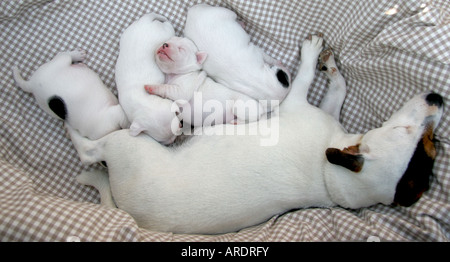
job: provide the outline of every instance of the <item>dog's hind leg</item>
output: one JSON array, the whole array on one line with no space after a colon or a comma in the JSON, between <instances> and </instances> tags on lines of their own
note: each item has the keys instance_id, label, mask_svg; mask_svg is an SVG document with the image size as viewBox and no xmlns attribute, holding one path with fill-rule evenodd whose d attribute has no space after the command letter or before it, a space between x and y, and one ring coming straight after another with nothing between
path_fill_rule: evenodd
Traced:
<instances>
[{"instance_id":1,"label":"dog's hind leg","mask_svg":"<svg viewBox=\"0 0 450 262\"><path fill-rule=\"evenodd\" d=\"M58 55L54 58L58 59L60 57L64 57L64 58L66 61L67 62L73 63L82 62L86 59L86 51L82 50L72 50L74 51L70 51L58 53ZM70 60L68 59L70 56Z\"/></svg>"},{"instance_id":2,"label":"dog's hind leg","mask_svg":"<svg viewBox=\"0 0 450 262\"><path fill-rule=\"evenodd\" d=\"M75 63L83 62L85 60L86 56L86 51L82 50L74 50L72 51L60 52L52 59L51 63L57 67L60 67L69 66Z\"/></svg>"},{"instance_id":3,"label":"dog's hind leg","mask_svg":"<svg viewBox=\"0 0 450 262\"><path fill-rule=\"evenodd\" d=\"M109 207L115 208L116 206L113 200L111 191L110 186L109 178L108 174L104 171L98 170L91 171L85 171L80 174L76 179L80 184L96 187L95 188L99 191L101 200L101 205Z\"/></svg>"},{"instance_id":4,"label":"dog's hind leg","mask_svg":"<svg viewBox=\"0 0 450 262\"><path fill-rule=\"evenodd\" d=\"M66 52L66 54L70 55L72 63L81 62L82 62L86 59L86 55L87 55L85 50L73 50L75 51Z\"/></svg>"},{"instance_id":5,"label":"dog's hind leg","mask_svg":"<svg viewBox=\"0 0 450 262\"><path fill-rule=\"evenodd\" d=\"M319 69L325 72L329 80L329 89L322 101L320 105L320 108L334 117L338 122L339 120L340 113L346 94L346 85L345 80L337 68L332 50L328 48L321 53L319 57Z\"/></svg>"},{"instance_id":6,"label":"dog's hind leg","mask_svg":"<svg viewBox=\"0 0 450 262\"><path fill-rule=\"evenodd\" d=\"M67 130L73 143L75 148L79 155L81 162L88 165L103 161L101 151L102 153L104 143L105 143L103 139L96 140L94 141L82 136L78 131L72 128L69 124L65 123L66 130Z\"/></svg>"},{"instance_id":7,"label":"dog's hind leg","mask_svg":"<svg viewBox=\"0 0 450 262\"><path fill-rule=\"evenodd\" d=\"M116 130L121 129L126 129L130 127L130 123L124 111L120 104L118 104L109 107L103 111L99 112L98 122L99 124L95 131L95 137L100 138ZM96 139L92 135L91 138Z\"/></svg>"}]
</instances>

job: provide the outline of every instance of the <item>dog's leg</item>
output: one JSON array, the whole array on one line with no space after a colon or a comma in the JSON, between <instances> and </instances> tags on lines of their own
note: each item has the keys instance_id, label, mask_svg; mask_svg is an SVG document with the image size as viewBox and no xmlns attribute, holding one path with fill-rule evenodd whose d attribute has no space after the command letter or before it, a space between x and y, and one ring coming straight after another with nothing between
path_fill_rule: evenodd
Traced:
<instances>
[{"instance_id":1,"label":"dog's leg","mask_svg":"<svg viewBox=\"0 0 450 262\"><path fill-rule=\"evenodd\" d=\"M82 50L73 50L75 51L60 52L52 59L51 64L52 62L55 66L60 67L69 66L75 63L80 63L84 61L86 57L86 51Z\"/></svg>"},{"instance_id":2,"label":"dog's leg","mask_svg":"<svg viewBox=\"0 0 450 262\"><path fill-rule=\"evenodd\" d=\"M83 62L86 58L86 51L82 50L75 50L73 51L67 52L68 55L70 55L72 63Z\"/></svg>"},{"instance_id":3,"label":"dog's leg","mask_svg":"<svg viewBox=\"0 0 450 262\"><path fill-rule=\"evenodd\" d=\"M150 94L156 95L161 97L170 99L174 101L179 100L179 99L188 101L192 98L192 94L191 89L186 87L187 86L182 87L177 85L166 84L163 84L159 85L145 85L144 87L146 91Z\"/></svg>"},{"instance_id":4,"label":"dog's leg","mask_svg":"<svg viewBox=\"0 0 450 262\"><path fill-rule=\"evenodd\" d=\"M317 35L310 35L303 43L301 50L301 57L302 61L297 75L295 79L292 84L292 88L289 94L285 100L280 106L284 108L280 111L292 110L296 110L296 106L300 103L307 103L307 96L309 88L314 78L315 70L317 63L319 55L323 48L323 37L322 33Z\"/></svg>"},{"instance_id":5,"label":"dog's leg","mask_svg":"<svg viewBox=\"0 0 450 262\"><path fill-rule=\"evenodd\" d=\"M270 65L274 65L281 66L282 64L281 62L275 59L269 55L262 51L261 51L263 58L264 62Z\"/></svg>"},{"instance_id":6,"label":"dog's leg","mask_svg":"<svg viewBox=\"0 0 450 262\"><path fill-rule=\"evenodd\" d=\"M123 109L120 104L118 104L108 108L104 113L104 125L108 127L108 122L109 123L113 124L116 128L117 124L120 128L125 129L129 128L130 124L130 123Z\"/></svg>"},{"instance_id":7,"label":"dog's leg","mask_svg":"<svg viewBox=\"0 0 450 262\"><path fill-rule=\"evenodd\" d=\"M321 109L330 114L338 121L339 121L340 112L346 95L346 85L345 80L337 68L332 50L328 48L321 53L319 59L319 69L325 72L330 82L329 85L329 89L322 101L320 105Z\"/></svg>"},{"instance_id":8,"label":"dog's leg","mask_svg":"<svg viewBox=\"0 0 450 262\"><path fill-rule=\"evenodd\" d=\"M83 172L78 176L76 178L77 182L81 184L95 187L99 191L101 200L101 204L108 207L115 208L116 206L113 200L111 191L110 186L109 178L108 174L104 171L98 170L94 170L92 171L87 171Z\"/></svg>"},{"instance_id":9,"label":"dog's leg","mask_svg":"<svg viewBox=\"0 0 450 262\"><path fill-rule=\"evenodd\" d=\"M236 119L232 120L230 123L235 125L240 124L244 124L248 122L254 122L259 120L264 111L264 109L261 104L257 101L252 99L246 101L242 100L237 100L234 102L233 109L233 114L235 115Z\"/></svg>"},{"instance_id":10,"label":"dog's leg","mask_svg":"<svg viewBox=\"0 0 450 262\"><path fill-rule=\"evenodd\" d=\"M104 143L102 139L94 141L80 135L78 131L72 128L69 124L65 123L66 130L67 130L76 150L78 152L81 162L88 165L96 163L105 160L101 158L101 153Z\"/></svg>"},{"instance_id":11,"label":"dog's leg","mask_svg":"<svg viewBox=\"0 0 450 262\"><path fill-rule=\"evenodd\" d=\"M93 139L98 139L118 129L127 129L130 127L130 123L127 117L120 104L118 104L109 107L99 112L97 119L98 126L90 136Z\"/></svg>"}]
</instances>

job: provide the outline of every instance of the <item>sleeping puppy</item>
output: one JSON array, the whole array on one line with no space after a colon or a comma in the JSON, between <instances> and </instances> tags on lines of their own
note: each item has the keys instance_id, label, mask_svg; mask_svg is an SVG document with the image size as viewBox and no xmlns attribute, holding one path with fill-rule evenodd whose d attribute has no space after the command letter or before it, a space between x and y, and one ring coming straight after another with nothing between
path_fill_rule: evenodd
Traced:
<instances>
[{"instance_id":1,"label":"sleeping puppy","mask_svg":"<svg viewBox=\"0 0 450 262\"><path fill-rule=\"evenodd\" d=\"M289 72L278 62L267 55L259 48L250 42L250 37L236 20L237 16L234 12L222 7L214 7L204 4L191 7L188 12L185 26L184 35L190 39L197 45L198 49L204 51L209 55L203 66L203 70L212 78L219 83L224 85L229 88L247 95L257 100L278 100L280 104L288 93L291 86Z\"/></svg>"},{"instance_id":2,"label":"sleeping puppy","mask_svg":"<svg viewBox=\"0 0 450 262\"><path fill-rule=\"evenodd\" d=\"M40 107L46 112L55 118L64 120L66 124L77 130L82 135L92 139L98 139L111 132L123 128L128 128L129 124L127 119L117 99L103 83L96 73L91 70L84 64L75 62L81 62L85 59L86 55L85 51L61 52L49 62L39 67L27 82L21 76L18 67L13 68L13 75L16 82L25 92L32 93Z\"/></svg>"},{"instance_id":3,"label":"sleeping puppy","mask_svg":"<svg viewBox=\"0 0 450 262\"><path fill-rule=\"evenodd\" d=\"M199 51L193 42L187 38L173 37L164 43L160 48L156 50L156 62L161 70L166 74L166 84L160 85L146 85L145 88L149 93L176 101L181 108L183 123L195 126L210 126L213 124L234 123L243 123L247 121L256 121L263 110L257 101L243 94L228 88L214 81L207 76L205 72L201 71L203 62L207 59L207 53Z\"/></svg>"},{"instance_id":4,"label":"sleeping puppy","mask_svg":"<svg viewBox=\"0 0 450 262\"><path fill-rule=\"evenodd\" d=\"M142 132L152 137L156 140L164 144L169 144L173 142L181 129L180 122L177 117L179 110L172 101L156 96L151 96L146 93L143 87L146 84L151 83L160 84L164 83L165 77L155 62L154 53L156 49L175 34L173 27L166 18L156 14L152 13L143 16L128 27L123 33L120 40L120 51L115 69L115 75L119 96L119 101L131 123L130 130L130 135L136 136Z\"/></svg>"},{"instance_id":5,"label":"sleeping puppy","mask_svg":"<svg viewBox=\"0 0 450 262\"><path fill-rule=\"evenodd\" d=\"M108 175L100 171L82 173L78 178L80 182L95 186L112 206L111 193L118 208L130 213L140 226L152 230L182 233L216 234L234 231L263 222L275 215L297 208L341 206L347 208L360 208L380 203L388 205L392 203L408 206L417 201L428 186L436 151L433 142L433 132L439 122L443 112L443 97L434 93L425 93L414 97L380 127L363 134L347 134L333 116L307 102L307 91L313 80L318 57L322 49L322 38L313 35L302 44L302 63L289 95L279 108L279 115L261 121L231 127L244 131L244 135L209 135L195 136L178 148L166 148L147 136L131 137L127 131L118 131L94 142L82 137L72 130L74 144L80 154L82 162L89 164L103 160L108 162L110 191L108 185ZM259 144L264 134L252 133L262 122L279 126L279 136L277 145L263 147ZM231 125L216 125L208 128L218 133ZM337 80L326 71L331 82ZM343 83L339 82L329 87L337 87ZM341 101L333 107L340 109ZM339 86L338 90L345 91L345 87ZM322 59L331 59L329 54ZM331 68L334 64L326 62Z\"/></svg>"}]
</instances>

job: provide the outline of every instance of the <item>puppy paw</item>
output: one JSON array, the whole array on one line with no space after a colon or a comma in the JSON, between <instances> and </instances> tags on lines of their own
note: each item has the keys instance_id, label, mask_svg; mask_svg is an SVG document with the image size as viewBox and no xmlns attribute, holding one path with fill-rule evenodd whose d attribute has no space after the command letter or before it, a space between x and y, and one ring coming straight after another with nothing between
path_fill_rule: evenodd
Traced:
<instances>
[{"instance_id":1,"label":"puppy paw","mask_svg":"<svg viewBox=\"0 0 450 262\"><path fill-rule=\"evenodd\" d=\"M155 87L151 85L145 85L144 87L146 91L150 94L154 95L155 93Z\"/></svg>"},{"instance_id":2,"label":"puppy paw","mask_svg":"<svg viewBox=\"0 0 450 262\"><path fill-rule=\"evenodd\" d=\"M144 85L144 88L149 94L158 96L162 98L168 98L167 95L167 90L166 85Z\"/></svg>"},{"instance_id":3,"label":"puppy paw","mask_svg":"<svg viewBox=\"0 0 450 262\"><path fill-rule=\"evenodd\" d=\"M335 61L333 52L332 52L331 48L326 49L320 53L319 58L319 69L322 71L326 72L326 74L330 77L335 75L339 72L338 71Z\"/></svg>"},{"instance_id":4,"label":"puppy paw","mask_svg":"<svg viewBox=\"0 0 450 262\"><path fill-rule=\"evenodd\" d=\"M323 48L323 34L320 33L316 35L309 35L305 41L303 43L301 51L301 55L302 61L312 61L310 62L316 61Z\"/></svg>"},{"instance_id":5,"label":"puppy paw","mask_svg":"<svg viewBox=\"0 0 450 262\"><path fill-rule=\"evenodd\" d=\"M73 63L78 62L83 62L86 58L87 54L85 50L73 50L75 51L71 51L70 53L72 60Z\"/></svg>"}]
</instances>

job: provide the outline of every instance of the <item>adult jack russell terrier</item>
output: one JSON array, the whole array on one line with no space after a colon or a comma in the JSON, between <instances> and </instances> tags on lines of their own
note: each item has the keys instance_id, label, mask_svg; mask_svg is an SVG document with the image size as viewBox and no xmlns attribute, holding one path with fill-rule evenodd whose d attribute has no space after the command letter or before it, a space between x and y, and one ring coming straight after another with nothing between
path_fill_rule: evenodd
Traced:
<instances>
[{"instance_id":1,"label":"adult jack russell terrier","mask_svg":"<svg viewBox=\"0 0 450 262\"><path fill-rule=\"evenodd\" d=\"M207 76L205 72L201 71L202 65L207 58L207 53L198 50L195 44L188 38L173 37L164 43L160 48L156 50L156 62L161 70L166 74L166 84L160 85L146 85L145 88L150 94L154 94L175 101L182 110L181 114L184 124L188 124L194 126L211 126L212 124L237 123L244 123L248 121L252 122L258 120L263 110L260 106L259 102L246 95L228 88L223 85L216 82Z\"/></svg>"},{"instance_id":2,"label":"adult jack russell terrier","mask_svg":"<svg viewBox=\"0 0 450 262\"><path fill-rule=\"evenodd\" d=\"M129 124L124 112L119 104L117 99L101 80L96 73L80 62L84 61L86 55L86 51L76 50L78 51L64 52L60 53L51 60L38 68L33 74L29 81L25 81L21 76L18 67L13 68L13 75L16 82L25 92L29 92L33 94L37 102L42 109L53 117L64 120L66 124L77 130L82 135L94 140L100 138L109 133L122 128L128 128Z\"/></svg>"},{"instance_id":3,"label":"adult jack russell terrier","mask_svg":"<svg viewBox=\"0 0 450 262\"><path fill-rule=\"evenodd\" d=\"M198 49L207 53L208 57L203 66L204 71L212 78L219 83L224 85L229 88L247 95L257 100L277 100L281 102L288 94L291 86L289 72L278 62L264 53L262 50L250 42L250 37L245 31L240 23L236 20L237 15L230 10L222 7L215 7L203 4L191 7L188 11L184 32L184 35L190 39L197 45Z\"/></svg>"},{"instance_id":4,"label":"adult jack russell terrier","mask_svg":"<svg viewBox=\"0 0 450 262\"><path fill-rule=\"evenodd\" d=\"M129 132L133 137L142 132L149 135L158 141L164 144L169 144L173 142L181 129L180 123L176 116L178 109L172 109L173 104L172 101L156 96L148 95L144 89L144 85L150 83L163 84L165 80L165 75L158 67L155 62L154 51L168 39L172 37L175 33L172 26L165 17L152 13L145 15L130 25L122 34L120 41L120 50L115 69L115 76L119 97L119 101L131 123Z\"/></svg>"},{"instance_id":5,"label":"adult jack russell terrier","mask_svg":"<svg viewBox=\"0 0 450 262\"><path fill-rule=\"evenodd\" d=\"M302 62L290 94L280 106L278 116L244 125L232 126L237 129L259 128L257 123L271 121L279 124L279 140L275 146L263 147L259 144L262 135L211 135L195 136L178 148L167 148L145 135L131 137L126 130L115 132L99 140L93 141L84 138L69 128L75 145L83 162L89 164L104 160L108 163L109 175L101 171L85 172L78 177L79 182L97 187L105 204L112 205L111 192L117 207L132 215L140 226L152 230L191 233L214 234L234 231L263 222L276 214L303 207L326 207L338 205L348 208L361 208L379 203L409 205L416 201L427 187L436 152L432 139L434 129L438 124L443 111L443 98L435 93L422 94L413 98L380 127L363 134L347 134L336 120L326 112L309 104L307 100L308 89L313 79L318 56L322 49L322 38L314 36L304 41L301 52ZM324 61L331 81L335 79L329 73L340 74L332 61ZM232 125L217 125L210 128L217 130ZM332 55L322 55L322 59L333 59ZM335 108L340 108L342 101L335 101ZM345 92L345 87L340 86L340 92Z\"/></svg>"}]
</instances>

